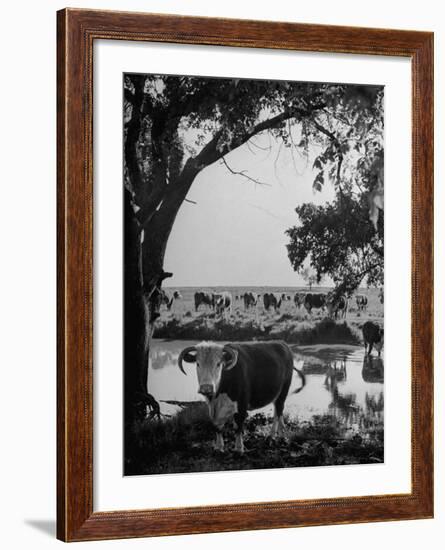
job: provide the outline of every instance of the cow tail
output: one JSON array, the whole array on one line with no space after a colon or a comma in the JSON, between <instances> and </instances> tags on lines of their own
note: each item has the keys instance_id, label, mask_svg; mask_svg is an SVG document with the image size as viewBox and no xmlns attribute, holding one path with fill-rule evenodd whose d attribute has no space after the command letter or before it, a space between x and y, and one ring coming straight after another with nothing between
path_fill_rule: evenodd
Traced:
<instances>
[{"instance_id":1,"label":"cow tail","mask_svg":"<svg viewBox=\"0 0 445 550\"><path fill-rule=\"evenodd\" d=\"M298 374L301 379L302 383L301 387L292 392L293 394L297 394L298 393L305 387L306 383L306 378L303 372L295 367L293 367L293 371L294 369Z\"/></svg>"}]
</instances>

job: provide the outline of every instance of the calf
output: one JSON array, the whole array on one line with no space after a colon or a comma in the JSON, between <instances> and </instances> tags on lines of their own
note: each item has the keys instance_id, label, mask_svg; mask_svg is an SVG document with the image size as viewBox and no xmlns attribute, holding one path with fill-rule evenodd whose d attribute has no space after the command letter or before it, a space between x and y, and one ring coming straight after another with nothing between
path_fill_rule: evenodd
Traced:
<instances>
[{"instance_id":1,"label":"calf","mask_svg":"<svg viewBox=\"0 0 445 550\"><path fill-rule=\"evenodd\" d=\"M199 388L198 392L205 396L208 403L210 416L216 430L215 448L220 451L224 451L224 442L222 434L223 427L229 419L233 418L236 425L236 437L235 450L244 453L243 434L243 427L249 411L261 408L273 402L275 412L271 435L282 435L284 427L283 414L284 406L292 380L293 370L297 371L302 381L302 385L295 393L301 391L305 384L304 374L293 366L293 353L285 342L269 342L258 342L222 344L211 342L202 342L194 346L185 348L179 355L178 362L180 370L185 374L184 362L196 364Z\"/></svg>"},{"instance_id":2,"label":"calf","mask_svg":"<svg viewBox=\"0 0 445 550\"><path fill-rule=\"evenodd\" d=\"M368 320L363 326L362 329L363 336L365 348L365 354L370 355L374 346L378 352L378 356L380 357L382 348L384 344L384 329L377 324Z\"/></svg>"}]
</instances>

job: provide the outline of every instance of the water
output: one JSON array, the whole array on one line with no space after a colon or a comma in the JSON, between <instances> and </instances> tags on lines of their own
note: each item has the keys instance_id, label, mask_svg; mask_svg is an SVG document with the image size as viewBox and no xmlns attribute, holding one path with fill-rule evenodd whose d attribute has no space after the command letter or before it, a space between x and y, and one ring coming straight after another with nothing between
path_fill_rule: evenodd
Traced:
<instances>
[{"instance_id":1,"label":"water","mask_svg":"<svg viewBox=\"0 0 445 550\"><path fill-rule=\"evenodd\" d=\"M309 420L315 415L332 414L342 421L351 425L364 418L383 419L384 364L382 359L376 357L366 358L363 347L343 345L318 345L298 347L294 346L295 367L303 370L306 377L306 386L299 394L291 393L301 385L300 377L295 372L284 412L292 419ZM177 364L178 355L183 348L196 343L191 341L171 341L153 340L152 345L148 379L149 391L160 403L162 413L172 415L180 409L175 405L163 401L192 401L205 400L197 392L198 385L196 371L193 365L186 365L187 377L180 371ZM273 405L251 412L262 412L267 415L273 415Z\"/></svg>"}]
</instances>

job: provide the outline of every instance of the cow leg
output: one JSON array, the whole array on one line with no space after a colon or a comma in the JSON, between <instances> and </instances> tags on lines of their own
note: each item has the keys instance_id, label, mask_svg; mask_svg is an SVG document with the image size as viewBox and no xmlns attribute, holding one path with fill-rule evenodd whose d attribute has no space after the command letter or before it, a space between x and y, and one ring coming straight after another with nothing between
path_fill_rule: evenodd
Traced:
<instances>
[{"instance_id":1,"label":"cow leg","mask_svg":"<svg viewBox=\"0 0 445 550\"><path fill-rule=\"evenodd\" d=\"M273 440L277 436L279 423L279 418L276 411L276 406L275 409L272 426L270 434L270 435Z\"/></svg>"},{"instance_id":2,"label":"cow leg","mask_svg":"<svg viewBox=\"0 0 445 550\"><path fill-rule=\"evenodd\" d=\"M370 356L373 348L373 342L371 342L370 344L369 342L368 355L369 356Z\"/></svg>"},{"instance_id":3,"label":"cow leg","mask_svg":"<svg viewBox=\"0 0 445 550\"><path fill-rule=\"evenodd\" d=\"M234 418L236 425L235 449L235 451L241 454L245 453L244 452L243 433L243 428L244 422L247 417L247 411L240 411L234 414Z\"/></svg>"},{"instance_id":4,"label":"cow leg","mask_svg":"<svg viewBox=\"0 0 445 550\"><path fill-rule=\"evenodd\" d=\"M219 451L220 452L224 452L224 440L223 435L221 430L217 430L216 437L214 445L215 450Z\"/></svg>"},{"instance_id":5,"label":"cow leg","mask_svg":"<svg viewBox=\"0 0 445 550\"><path fill-rule=\"evenodd\" d=\"M285 428L284 418L282 414L278 419L278 437L280 437L286 439L287 439L286 426Z\"/></svg>"},{"instance_id":6,"label":"cow leg","mask_svg":"<svg viewBox=\"0 0 445 550\"><path fill-rule=\"evenodd\" d=\"M274 417L271 432L271 437L275 438L276 436L285 438L286 437L284 420L283 415L285 401L287 397L291 383L292 377L292 370L290 377L286 380L280 393L274 404Z\"/></svg>"}]
</instances>

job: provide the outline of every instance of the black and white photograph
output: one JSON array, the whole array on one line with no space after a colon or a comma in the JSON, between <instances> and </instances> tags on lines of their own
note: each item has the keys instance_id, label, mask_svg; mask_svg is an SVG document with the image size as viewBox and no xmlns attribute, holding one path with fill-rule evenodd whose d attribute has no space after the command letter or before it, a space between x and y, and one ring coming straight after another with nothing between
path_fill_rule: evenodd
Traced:
<instances>
[{"instance_id":1,"label":"black and white photograph","mask_svg":"<svg viewBox=\"0 0 445 550\"><path fill-rule=\"evenodd\" d=\"M331 82L276 81L184 75L124 73L123 78L124 326L123 374L124 378L124 476L384 463L384 86Z\"/></svg>"}]
</instances>

